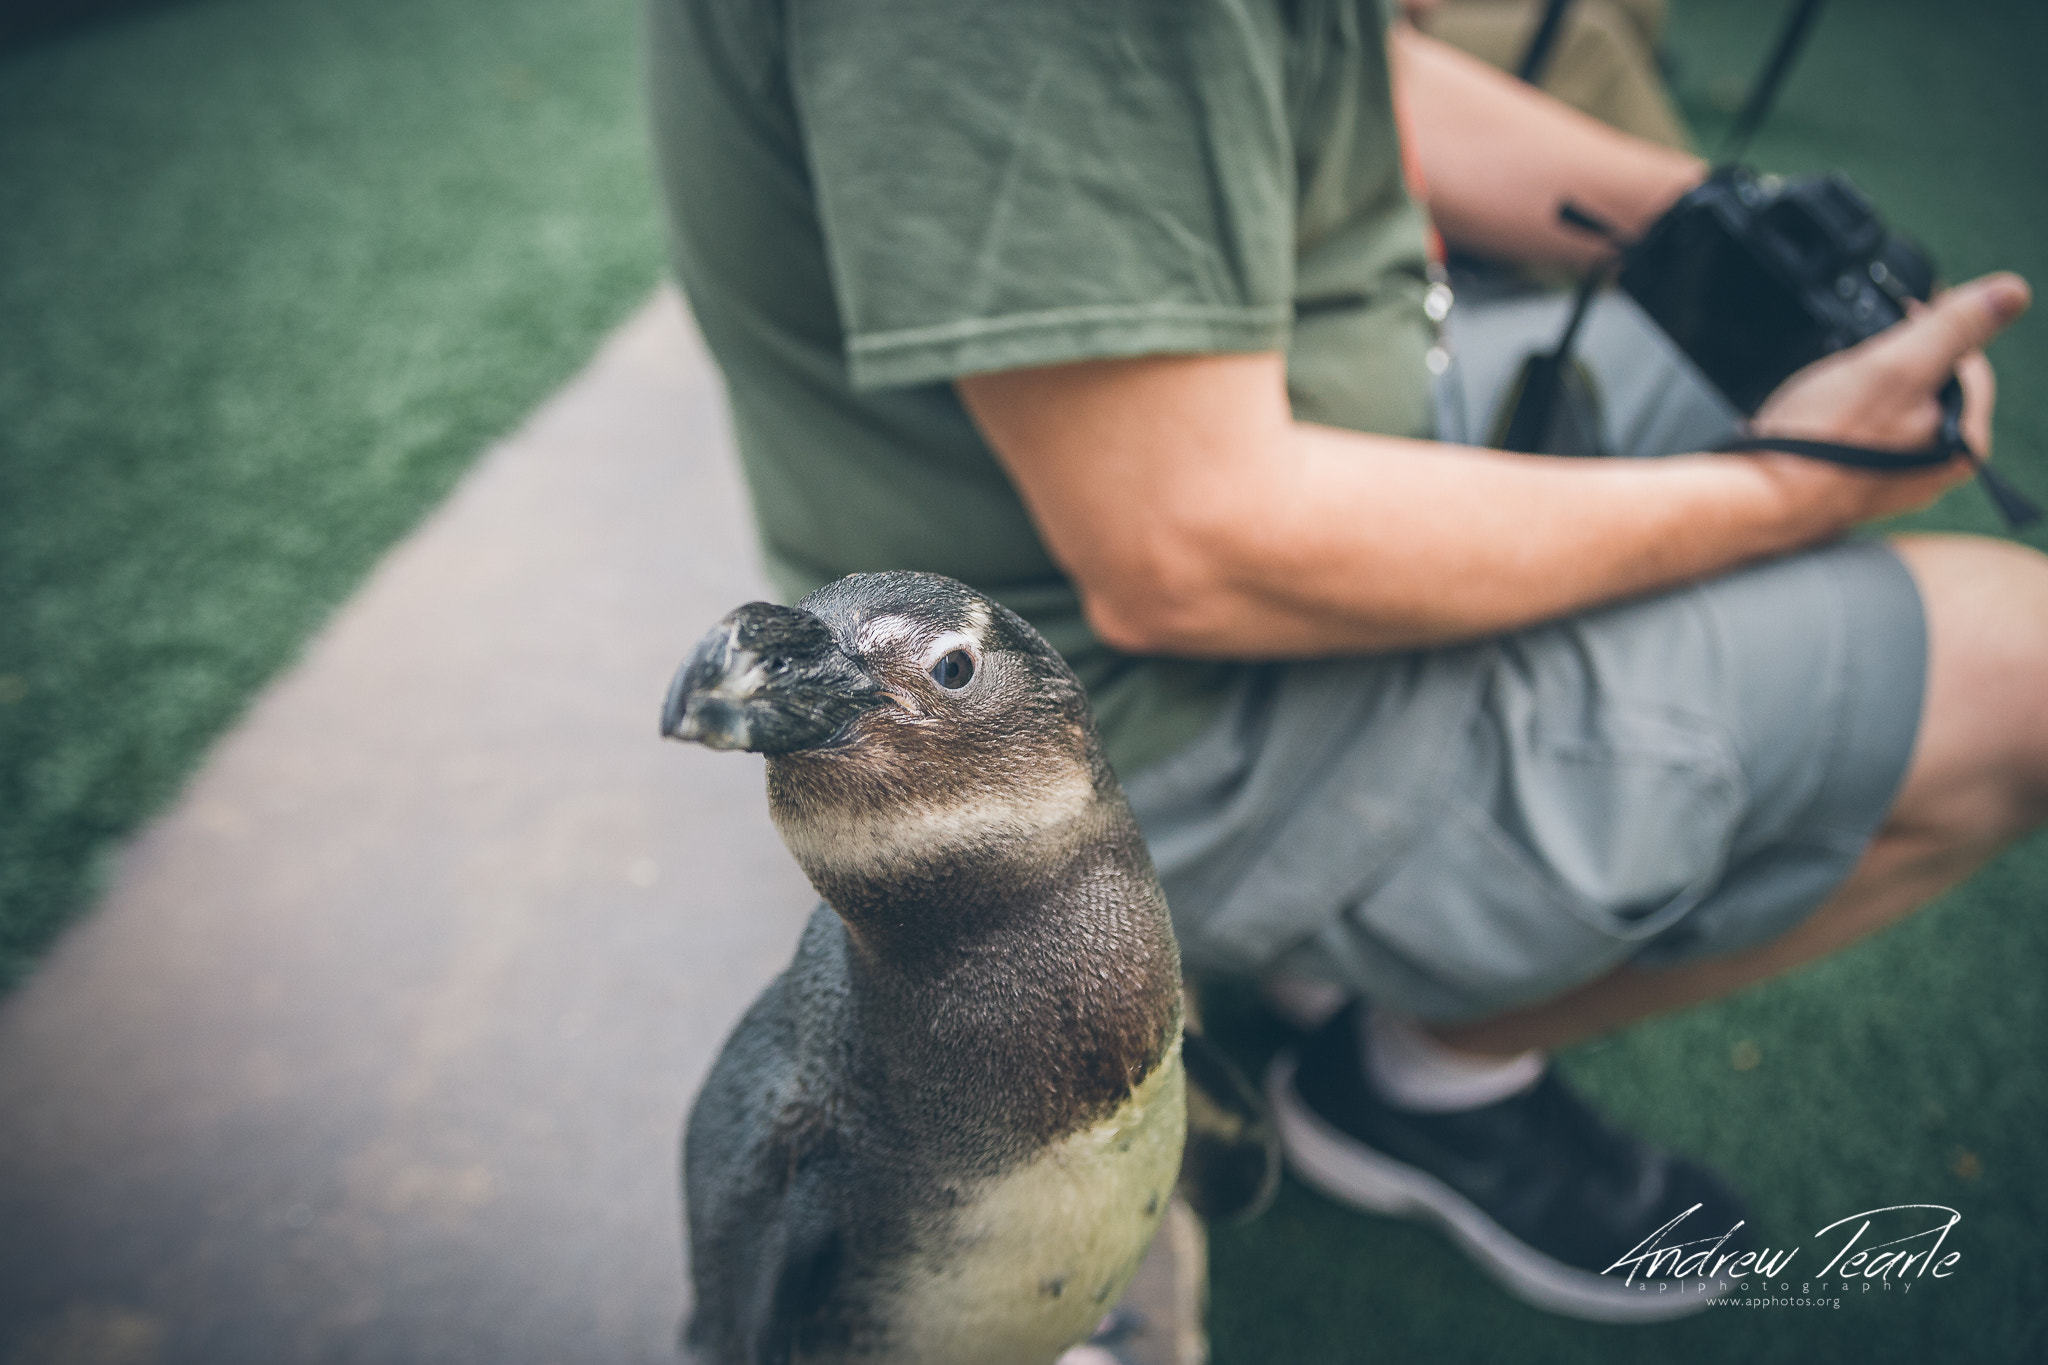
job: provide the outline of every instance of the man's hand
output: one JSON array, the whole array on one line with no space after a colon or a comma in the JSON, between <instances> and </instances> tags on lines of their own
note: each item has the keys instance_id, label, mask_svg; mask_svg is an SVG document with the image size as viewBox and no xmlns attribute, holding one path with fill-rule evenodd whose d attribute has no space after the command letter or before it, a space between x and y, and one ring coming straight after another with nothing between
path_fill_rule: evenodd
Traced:
<instances>
[{"instance_id":1,"label":"man's hand","mask_svg":"<svg viewBox=\"0 0 2048 1365\"><path fill-rule=\"evenodd\" d=\"M1981 348L2028 308L2031 293L2023 278L1999 272L1953 288L1903 322L1853 348L1815 362L1785 381L1757 413L1752 426L1760 434L1808 438L1885 449L1912 450L1934 440L1940 417L1938 394L1952 374L1960 381L1964 395L1963 434L1978 456L1989 457L1996 378ZM1970 465L1960 460L1915 475L1867 472L1786 454L1767 453L1757 457L1795 501L1829 509L1845 526L1919 509L1971 475Z\"/></svg>"}]
</instances>

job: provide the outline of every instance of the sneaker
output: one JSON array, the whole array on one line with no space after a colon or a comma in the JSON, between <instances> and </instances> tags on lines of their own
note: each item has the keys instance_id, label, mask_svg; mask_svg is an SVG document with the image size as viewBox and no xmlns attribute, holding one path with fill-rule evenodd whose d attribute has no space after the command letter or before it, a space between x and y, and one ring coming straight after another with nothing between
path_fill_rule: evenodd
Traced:
<instances>
[{"instance_id":1,"label":"sneaker","mask_svg":"<svg viewBox=\"0 0 2048 1365\"><path fill-rule=\"evenodd\" d=\"M1303 976L1275 972L1261 978L1259 985L1261 999L1271 1013L1297 1033L1314 1033L1342 1010L1351 1000L1344 988L1331 983Z\"/></svg>"},{"instance_id":2,"label":"sneaker","mask_svg":"<svg viewBox=\"0 0 2048 1365\"><path fill-rule=\"evenodd\" d=\"M1746 1213L1738 1196L1710 1170L1606 1127L1551 1069L1530 1089L1488 1106L1443 1114L1396 1110L1378 1098L1367 1083L1358 1048L1358 1008L1347 1008L1294 1051L1280 1053L1267 1074L1268 1093L1289 1165L1304 1181L1342 1203L1373 1213L1434 1221L1514 1295L1545 1310L1594 1321L1647 1323L1698 1312L1733 1283L1724 1270L1748 1247Z\"/></svg>"}]
</instances>

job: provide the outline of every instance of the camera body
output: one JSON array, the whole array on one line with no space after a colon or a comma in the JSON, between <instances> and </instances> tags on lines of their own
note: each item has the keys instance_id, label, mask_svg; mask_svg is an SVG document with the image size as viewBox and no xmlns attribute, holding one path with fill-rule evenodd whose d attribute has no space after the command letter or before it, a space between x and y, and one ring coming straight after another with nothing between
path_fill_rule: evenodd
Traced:
<instances>
[{"instance_id":1,"label":"camera body","mask_svg":"<svg viewBox=\"0 0 2048 1365\"><path fill-rule=\"evenodd\" d=\"M1730 166L1722 168L1675 203L1625 255L1618 282L1738 410L1751 415L1783 380L1808 363L1857 343L1904 318L1910 300L1927 300L1934 281L1934 265L1922 249L1888 229L1869 202L1838 173L1780 178Z\"/></svg>"}]
</instances>

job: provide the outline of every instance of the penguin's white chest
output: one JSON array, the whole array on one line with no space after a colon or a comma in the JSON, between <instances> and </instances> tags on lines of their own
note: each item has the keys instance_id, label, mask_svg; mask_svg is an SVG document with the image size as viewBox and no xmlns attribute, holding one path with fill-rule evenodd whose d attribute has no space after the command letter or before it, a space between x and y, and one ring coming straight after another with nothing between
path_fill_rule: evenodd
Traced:
<instances>
[{"instance_id":1,"label":"penguin's white chest","mask_svg":"<svg viewBox=\"0 0 2048 1365\"><path fill-rule=\"evenodd\" d=\"M1118 1297L1146 1254L1177 1181L1186 1130L1185 1080L1178 1039L1167 1057L1115 1113L1087 1129L1066 1136L1026 1165L982 1186L956 1215L944 1243L909 1266L891 1317L892 1358L908 1365L1047 1365L1065 1348L1085 1338Z\"/></svg>"}]
</instances>

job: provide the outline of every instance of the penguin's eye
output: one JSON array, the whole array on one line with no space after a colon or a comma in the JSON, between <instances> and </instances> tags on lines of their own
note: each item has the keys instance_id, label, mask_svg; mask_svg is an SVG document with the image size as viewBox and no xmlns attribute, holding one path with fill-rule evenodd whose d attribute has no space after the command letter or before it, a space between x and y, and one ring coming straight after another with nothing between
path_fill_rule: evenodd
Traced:
<instances>
[{"instance_id":1,"label":"penguin's eye","mask_svg":"<svg viewBox=\"0 0 2048 1365\"><path fill-rule=\"evenodd\" d=\"M778 655L770 655L763 660L762 667L766 677L777 677L788 671L790 664L786 657Z\"/></svg>"},{"instance_id":2,"label":"penguin's eye","mask_svg":"<svg viewBox=\"0 0 2048 1365\"><path fill-rule=\"evenodd\" d=\"M943 657L931 668L931 675L939 685L949 690L958 690L966 686L974 674L974 662L966 650L953 650Z\"/></svg>"}]
</instances>

